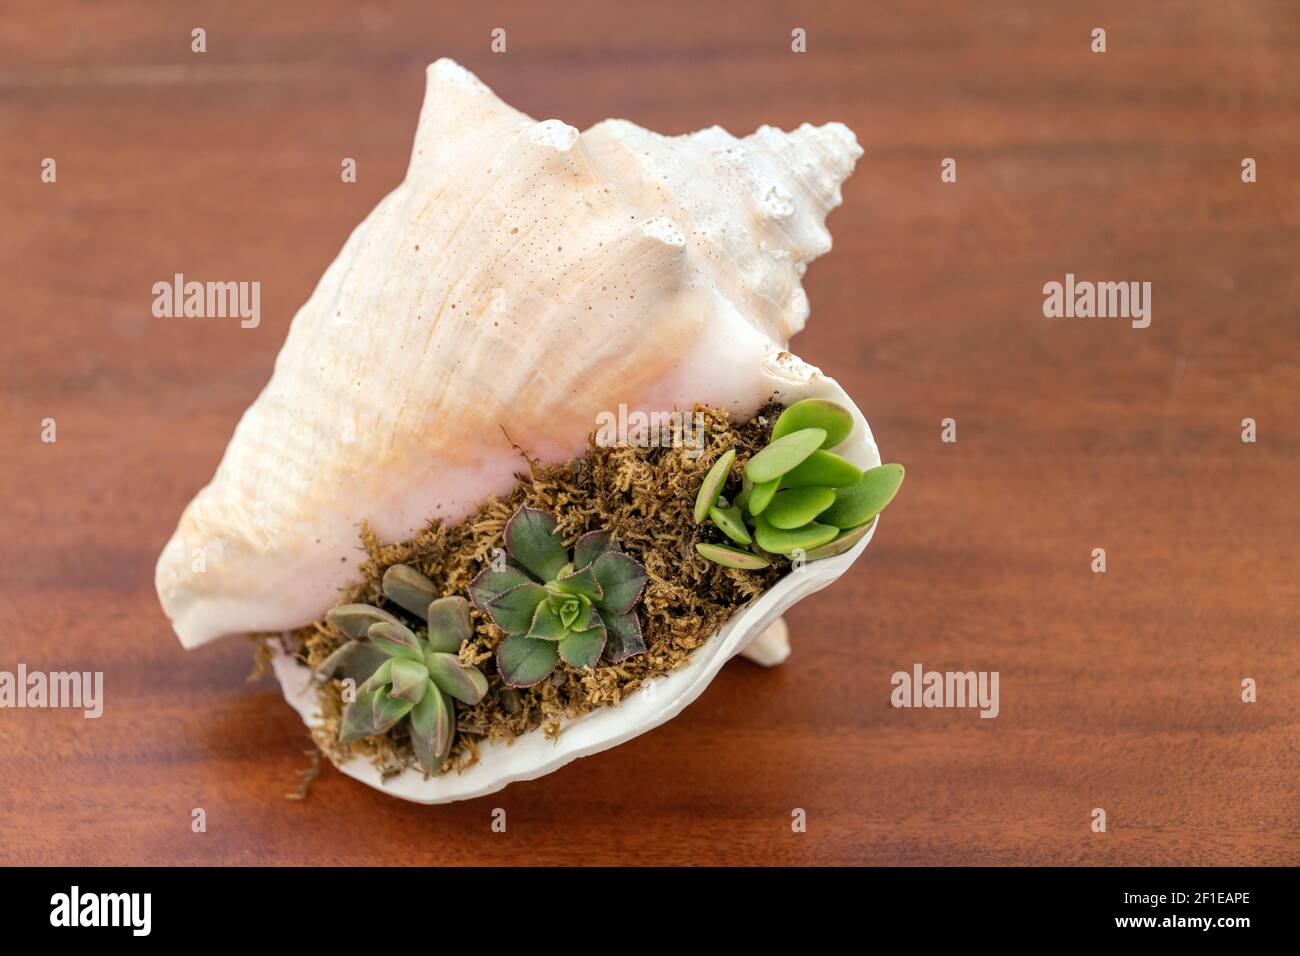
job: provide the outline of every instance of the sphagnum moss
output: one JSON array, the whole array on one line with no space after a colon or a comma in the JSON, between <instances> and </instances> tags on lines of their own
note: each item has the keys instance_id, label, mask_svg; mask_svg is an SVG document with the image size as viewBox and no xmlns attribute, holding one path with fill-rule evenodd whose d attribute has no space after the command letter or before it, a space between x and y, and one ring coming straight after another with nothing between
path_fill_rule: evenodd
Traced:
<instances>
[{"instance_id":1,"label":"sphagnum moss","mask_svg":"<svg viewBox=\"0 0 1300 956\"><path fill-rule=\"evenodd\" d=\"M748 458L767 445L779 406L770 405L744 425L732 425L725 411L700 406L707 437L704 454L692 458L681 444L671 448L601 447L592 442L584 458L548 467L528 459L528 472L508 496L490 498L477 513L454 527L436 520L409 541L386 545L364 524L360 538L368 557L359 568L360 582L340 598L340 603L388 604L381 585L385 569L400 564L410 565L431 579L441 595L463 594L502 544L507 521L523 505L555 516L559 533L570 548L584 532L606 528L645 568L648 580L638 607L647 651L617 663L581 670L563 664L533 688L506 688L491 663L504 634L482 611L471 610L472 635L460 650L460 661L489 673L489 691L476 706L457 706L457 738L443 770L464 769L478 760L478 740L506 741L540 726L549 738L559 734L565 721L603 706L614 705L646 681L677 669L740 607L770 587L785 572L784 558L760 570L738 570L707 561L694 546L712 531L696 524L692 512L700 483L713 464L729 449L737 453L729 471L738 479ZM325 722L312 733L317 745L337 761L364 754L387 777L415 765L413 749L401 726L388 735L365 737L345 745L337 741L343 706L340 681L328 681L321 686L320 705ZM347 639L334 625L324 619L291 634L292 649L307 666L316 667Z\"/></svg>"}]
</instances>

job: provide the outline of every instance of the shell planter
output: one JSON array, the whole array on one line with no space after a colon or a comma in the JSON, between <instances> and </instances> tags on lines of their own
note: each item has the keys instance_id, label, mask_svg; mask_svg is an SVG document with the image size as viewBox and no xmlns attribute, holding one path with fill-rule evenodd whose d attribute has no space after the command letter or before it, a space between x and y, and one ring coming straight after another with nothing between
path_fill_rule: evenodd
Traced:
<instances>
[{"instance_id":1,"label":"shell planter","mask_svg":"<svg viewBox=\"0 0 1300 956\"><path fill-rule=\"evenodd\" d=\"M866 547L904 475L901 466L882 464L865 417L837 383L787 351L809 312L801 281L808 262L831 249L825 219L862 150L840 123L734 137L718 127L670 138L615 119L581 132L557 120L536 121L509 107L459 65L443 59L432 65L406 179L357 227L294 320L270 381L242 418L213 479L186 508L158 563L155 582L163 607L186 648L232 634L258 634L283 691L322 749L345 774L407 800L434 803L480 796L623 742L671 718L697 697L733 655L776 664L789 653L780 614L841 575ZM672 427L597 444L594 423L624 406L664 417ZM704 427L682 428L684 414Z\"/></svg>"}]
</instances>

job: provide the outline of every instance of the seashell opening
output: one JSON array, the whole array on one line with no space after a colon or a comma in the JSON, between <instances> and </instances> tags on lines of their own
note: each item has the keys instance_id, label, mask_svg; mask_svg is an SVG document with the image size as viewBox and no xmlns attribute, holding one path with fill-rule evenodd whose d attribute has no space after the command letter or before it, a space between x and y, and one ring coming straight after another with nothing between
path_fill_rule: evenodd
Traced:
<instances>
[{"instance_id":1,"label":"seashell opening","mask_svg":"<svg viewBox=\"0 0 1300 956\"><path fill-rule=\"evenodd\" d=\"M479 743L479 760L465 770L427 777L416 767L386 778L366 757L358 756L338 765L343 774L387 793L417 803L436 804L485 796L516 782L536 779L582 757L589 756L632 739L675 717L699 696L727 662L738 654L766 667L782 663L790 654L789 636L781 616L796 603L835 582L868 547L880 522L878 518L859 542L843 554L809 563L783 578L736 614L679 668L624 697L617 706L597 709L567 722L557 739L547 739L539 728L507 742ZM828 399L850 410L855 423L849 437L835 451L864 470L881 463L869 425L840 385L789 353L773 349L763 365L782 405L808 398ZM286 698L310 728L323 725L313 673L288 654L278 650L271 663Z\"/></svg>"}]
</instances>

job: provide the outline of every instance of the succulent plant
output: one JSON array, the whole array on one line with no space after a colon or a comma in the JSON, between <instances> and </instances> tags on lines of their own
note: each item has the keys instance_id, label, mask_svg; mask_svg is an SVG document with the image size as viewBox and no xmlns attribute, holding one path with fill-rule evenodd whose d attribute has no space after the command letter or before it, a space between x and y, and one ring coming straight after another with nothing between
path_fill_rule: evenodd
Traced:
<instances>
[{"instance_id":1,"label":"succulent plant","mask_svg":"<svg viewBox=\"0 0 1300 956\"><path fill-rule=\"evenodd\" d=\"M792 556L801 552L805 560L816 560L845 552L864 536L877 514L889 504L905 476L902 465L887 464L863 471L830 450L845 440L854 427L851 414L837 403L812 398L789 405L777 419L769 444L751 457L743 469L742 486L733 503L722 496L735 460L735 450L724 451L711 468L698 491L693 513L696 523L712 523L731 543L697 542L697 551L711 561L729 567L752 570L768 566L771 553Z\"/></svg>"},{"instance_id":2,"label":"succulent plant","mask_svg":"<svg viewBox=\"0 0 1300 956\"><path fill-rule=\"evenodd\" d=\"M428 773L437 773L450 751L456 732L455 700L474 706L488 692L487 678L475 667L461 665L458 655L462 643L471 635L468 601L460 597L437 597L432 581L407 565L395 565L386 570L381 584L386 598L426 624L418 633L389 611L363 603L336 606L326 617L351 639L327 658L318 669L324 677L343 676L360 682L354 699L345 705L339 735L341 744L389 730L409 718L409 735L418 762Z\"/></svg>"},{"instance_id":3,"label":"succulent plant","mask_svg":"<svg viewBox=\"0 0 1300 956\"><path fill-rule=\"evenodd\" d=\"M541 510L521 507L505 527L507 567L484 569L469 586L472 600L508 635L497 650L497 667L507 686L528 688L548 676L561 659L575 668L594 667L603 655L614 664L646 650L635 607L648 577L641 563L624 553L608 531L592 531L578 538L571 557L556 529L555 518Z\"/></svg>"}]
</instances>

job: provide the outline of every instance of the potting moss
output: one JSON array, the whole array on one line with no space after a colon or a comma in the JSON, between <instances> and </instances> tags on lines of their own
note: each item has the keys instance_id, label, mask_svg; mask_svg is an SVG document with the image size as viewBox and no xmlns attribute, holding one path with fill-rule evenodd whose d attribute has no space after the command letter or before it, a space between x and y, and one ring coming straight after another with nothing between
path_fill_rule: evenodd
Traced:
<instances>
[{"instance_id":1,"label":"potting moss","mask_svg":"<svg viewBox=\"0 0 1300 956\"><path fill-rule=\"evenodd\" d=\"M479 666L490 678L489 692L476 706L457 705L457 738L443 771L463 770L477 761L481 741L506 741L540 727L549 738L561 733L565 722L600 707L612 706L649 680L677 669L741 607L774 584L788 564L778 557L772 566L756 571L727 568L703 559L694 548L697 541L715 540L717 530L694 523L692 509L698 487L713 462L728 449L737 450L731 477L738 483L745 462L767 443L779 407L772 403L745 424L733 425L725 411L699 406L707 437L703 453L692 458L679 433L671 447L600 446L592 437L586 455L563 464L543 465L521 453L525 468L510 494L491 498L471 517L453 526L436 519L410 540L386 544L364 523L359 536L367 557L360 565L357 584L340 596L339 603L388 604L380 585L385 569L397 563L409 564L431 578L441 595L466 595L468 585L502 545L505 524L520 505L552 513L568 547L584 532L608 528L625 550L645 566L649 579L638 609L648 651L619 663L578 670L563 663L538 685L502 695L503 684L495 673L494 652L505 634L477 609L472 611L473 636L461 647L461 661ZM337 741L343 706L341 681L322 683L319 702L324 721L311 732L317 745L337 763L364 754L386 778L415 765L404 722L388 734L363 738L345 746ZM324 618L289 635L288 649L314 669L347 638Z\"/></svg>"}]
</instances>

